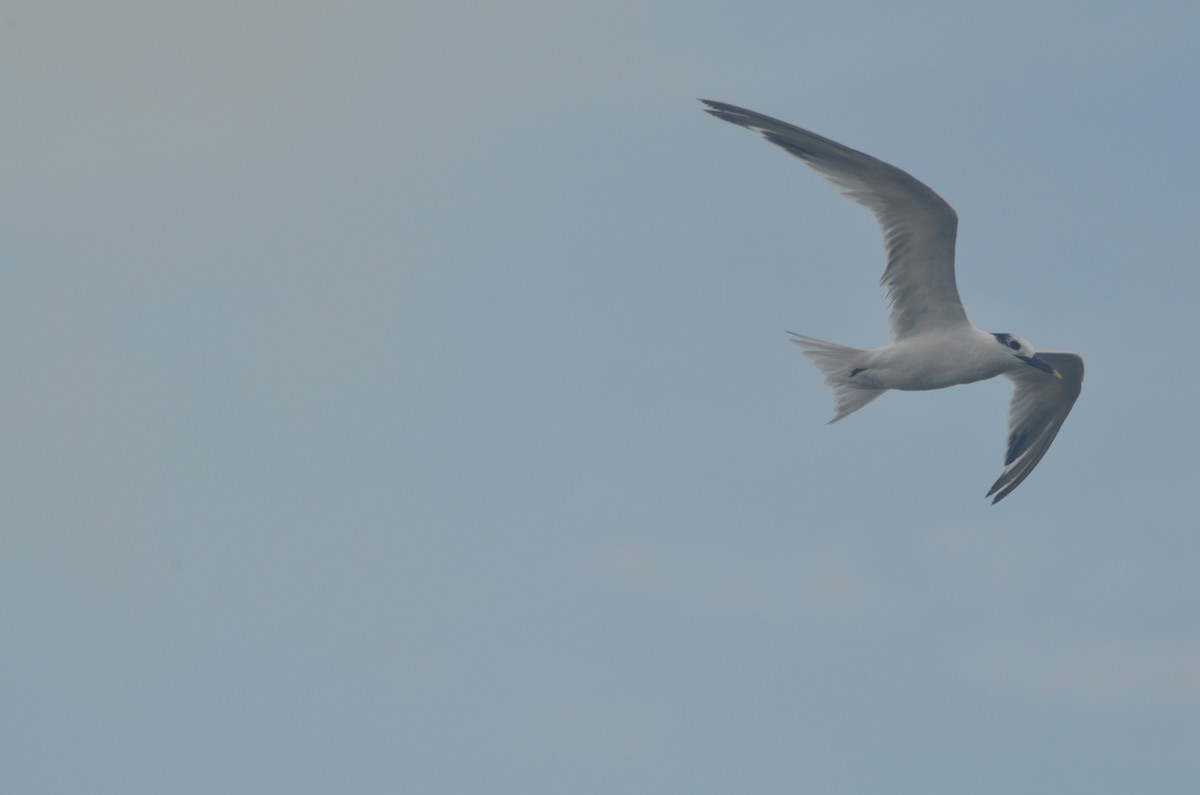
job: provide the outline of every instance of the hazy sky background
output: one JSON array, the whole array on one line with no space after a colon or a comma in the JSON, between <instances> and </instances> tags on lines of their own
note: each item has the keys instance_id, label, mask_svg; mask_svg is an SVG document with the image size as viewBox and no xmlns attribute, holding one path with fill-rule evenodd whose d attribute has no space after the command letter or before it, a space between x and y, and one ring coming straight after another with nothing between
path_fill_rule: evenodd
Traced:
<instances>
[{"instance_id":1,"label":"hazy sky background","mask_svg":"<svg viewBox=\"0 0 1200 795\"><path fill-rule=\"evenodd\" d=\"M1193 2L342 2L9 2L0 11L0 95L3 99L0 456L0 791L16 793L952 793L1200 791L1200 618L1196 337L1200 7ZM997 508L982 497L1001 469L1009 385L1002 380L928 394L892 393L832 428L832 395L783 329L864 348L888 342L880 237L870 215L761 138L703 115L697 96L727 101L789 120L895 163L931 185L959 210L959 284L973 322L1086 358L1085 392L1040 469Z\"/></svg>"}]
</instances>

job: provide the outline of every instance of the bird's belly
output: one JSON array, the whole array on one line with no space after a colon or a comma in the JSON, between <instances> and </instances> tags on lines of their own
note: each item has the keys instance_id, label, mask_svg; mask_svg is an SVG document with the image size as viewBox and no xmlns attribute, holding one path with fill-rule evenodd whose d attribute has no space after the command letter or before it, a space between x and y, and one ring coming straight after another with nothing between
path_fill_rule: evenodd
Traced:
<instances>
[{"instance_id":1,"label":"bird's belly","mask_svg":"<svg viewBox=\"0 0 1200 795\"><path fill-rule=\"evenodd\" d=\"M881 387L905 391L916 391L933 390L983 380L986 376L980 376L968 377L950 372L923 372L918 374L898 372L893 372L880 379Z\"/></svg>"},{"instance_id":2,"label":"bird's belly","mask_svg":"<svg viewBox=\"0 0 1200 795\"><path fill-rule=\"evenodd\" d=\"M893 350L880 357L863 375L871 374L879 387L907 391L918 391L938 389L988 379L1000 374L993 368L983 366L971 356L964 356L958 351L935 351L931 350L915 351Z\"/></svg>"}]
</instances>

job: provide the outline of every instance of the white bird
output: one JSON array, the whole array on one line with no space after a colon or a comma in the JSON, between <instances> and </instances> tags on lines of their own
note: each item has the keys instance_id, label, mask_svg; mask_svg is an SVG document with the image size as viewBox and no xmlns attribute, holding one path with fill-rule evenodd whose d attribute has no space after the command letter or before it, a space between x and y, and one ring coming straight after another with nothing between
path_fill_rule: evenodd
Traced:
<instances>
[{"instance_id":1,"label":"white bird","mask_svg":"<svg viewBox=\"0 0 1200 795\"><path fill-rule=\"evenodd\" d=\"M1076 353L1037 353L1028 342L1012 334L983 332L969 323L956 286L954 265L957 216L952 207L926 185L900 169L813 133L752 111L719 102L701 100L711 115L757 132L809 165L847 196L871 210L882 230L887 264L881 283L886 286L892 304L890 322L893 344L872 350L860 350L794 334L793 339L822 372L835 394L835 423L891 389L928 391L1005 375L1015 386L1008 417L1008 439L1004 471L986 495L996 503L1014 490L1041 461L1081 392L1083 361Z\"/></svg>"}]
</instances>

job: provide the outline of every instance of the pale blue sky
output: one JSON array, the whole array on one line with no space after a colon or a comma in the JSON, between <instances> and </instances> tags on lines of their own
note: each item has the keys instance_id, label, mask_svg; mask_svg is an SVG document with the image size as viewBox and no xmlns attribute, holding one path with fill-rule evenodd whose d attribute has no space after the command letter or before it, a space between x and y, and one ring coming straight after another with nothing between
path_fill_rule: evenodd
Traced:
<instances>
[{"instance_id":1,"label":"pale blue sky","mask_svg":"<svg viewBox=\"0 0 1200 795\"><path fill-rule=\"evenodd\" d=\"M947 793L1200 792L1200 663L1196 323L1200 11L1194 3L707 2L95 3L14 1L0 9L0 83L6 119L0 173L4 231L0 487L0 791L19 793ZM959 284L973 322L1086 358L1084 394L1041 467L999 507L982 497L1002 468L1006 381L922 394L890 394L831 428L832 395L783 329L866 348L888 341L880 239L871 217L761 138L703 115L697 96L735 103L788 120L890 161L934 186L960 212Z\"/></svg>"}]
</instances>

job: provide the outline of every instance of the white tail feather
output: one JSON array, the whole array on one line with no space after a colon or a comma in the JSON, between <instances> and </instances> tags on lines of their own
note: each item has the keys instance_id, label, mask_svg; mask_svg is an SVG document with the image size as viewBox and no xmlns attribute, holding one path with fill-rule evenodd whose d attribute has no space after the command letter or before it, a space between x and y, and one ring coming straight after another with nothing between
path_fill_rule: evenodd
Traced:
<instances>
[{"instance_id":1,"label":"white tail feather","mask_svg":"<svg viewBox=\"0 0 1200 795\"><path fill-rule=\"evenodd\" d=\"M865 367L865 355L867 351L842 346L789 332L793 341L804 349L803 355L812 360L825 376L825 383L833 388L835 396L835 415L830 424L834 423L866 405L886 391L885 389L865 387L852 380L856 369Z\"/></svg>"}]
</instances>

